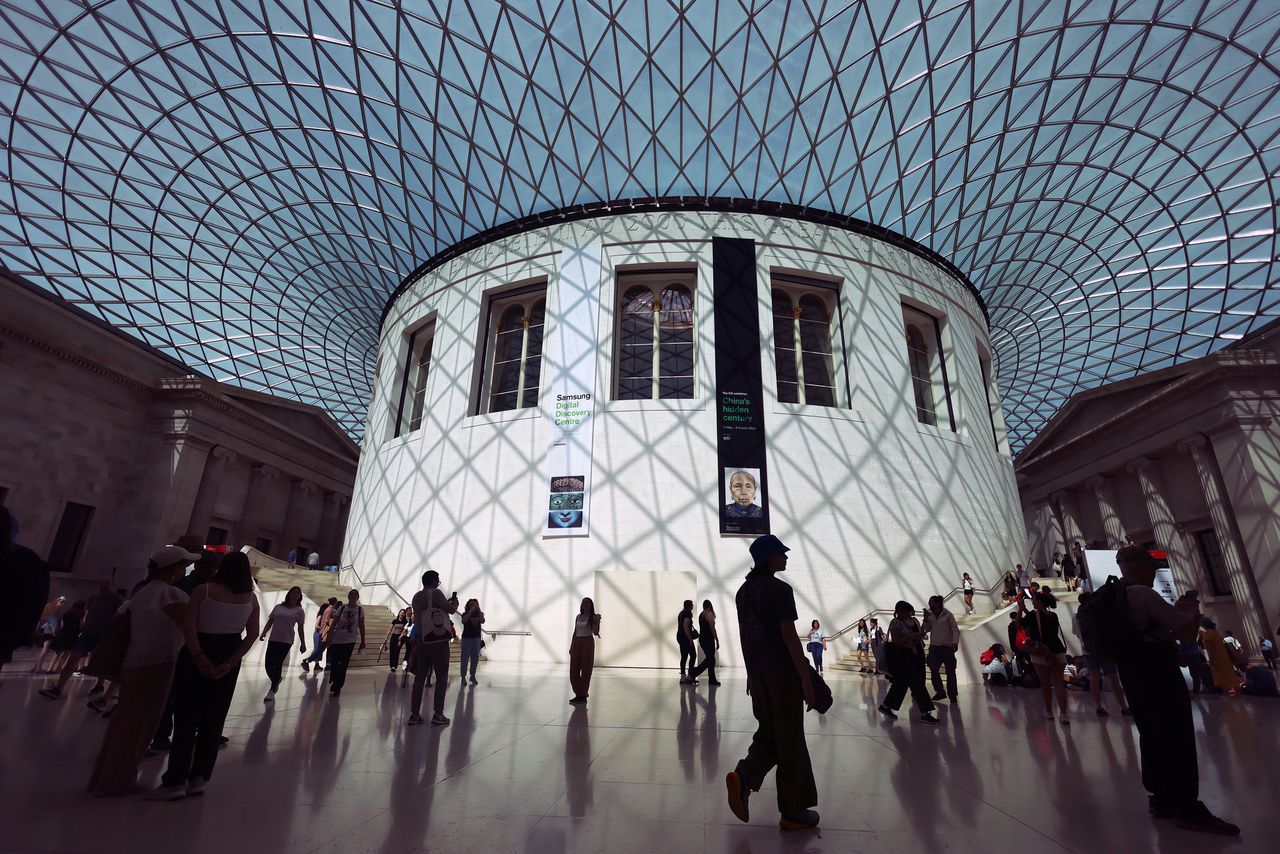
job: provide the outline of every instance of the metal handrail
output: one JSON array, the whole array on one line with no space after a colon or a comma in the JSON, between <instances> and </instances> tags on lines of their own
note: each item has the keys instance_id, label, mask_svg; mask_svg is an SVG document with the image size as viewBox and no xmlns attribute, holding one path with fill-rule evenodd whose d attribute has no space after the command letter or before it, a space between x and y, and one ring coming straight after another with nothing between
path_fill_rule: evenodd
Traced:
<instances>
[{"instance_id":1,"label":"metal handrail","mask_svg":"<svg viewBox=\"0 0 1280 854\"><path fill-rule=\"evenodd\" d=\"M858 618L854 622L831 635L827 636L827 640L834 640L855 629L858 623L874 616L894 613L893 609L875 609ZM1003 575L1000 581L988 588L974 588L974 595L989 595L1003 589ZM943 596L944 603L959 593L963 593L963 586L954 588Z\"/></svg>"},{"instance_id":2,"label":"metal handrail","mask_svg":"<svg viewBox=\"0 0 1280 854\"><path fill-rule=\"evenodd\" d=\"M341 567L341 571L345 571L349 570L356 580L355 586L361 587L384 586L388 587L401 601L407 605L411 604L410 600L402 595L390 582L384 580L372 581L365 581L360 575L353 564Z\"/></svg>"},{"instance_id":3,"label":"metal handrail","mask_svg":"<svg viewBox=\"0 0 1280 854\"><path fill-rule=\"evenodd\" d=\"M525 630L481 630L485 633L489 635L491 639L495 639L499 636L519 636L532 637L533 632Z\"/></svg>"}]
</instances>

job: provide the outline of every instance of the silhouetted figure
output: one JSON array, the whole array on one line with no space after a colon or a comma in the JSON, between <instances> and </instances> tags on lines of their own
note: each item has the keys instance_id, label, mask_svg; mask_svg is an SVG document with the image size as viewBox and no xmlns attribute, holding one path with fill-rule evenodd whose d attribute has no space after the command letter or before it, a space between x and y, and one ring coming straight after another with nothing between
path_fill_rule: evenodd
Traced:
<instances>
[{"instance_id":1,"label":"silhouetted figure","mask_svg":"<svg viewBox=\"0 0 1280 854\"><path fill-rule=\"evenodd\" d=\"M5 506L0 506L0 582L3 586L4 595L0 597L0 668L11 661L13 650L30 644L48 598L49 588L49 573L46 564L31 550L17 543L19 527L16 517Z\"/></svg>"}]
</instances>

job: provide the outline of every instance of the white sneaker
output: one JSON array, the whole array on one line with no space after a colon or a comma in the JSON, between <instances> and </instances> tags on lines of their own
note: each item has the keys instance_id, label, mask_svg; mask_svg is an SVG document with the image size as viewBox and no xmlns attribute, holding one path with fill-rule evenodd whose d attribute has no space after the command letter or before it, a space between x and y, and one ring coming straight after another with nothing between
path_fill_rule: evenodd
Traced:
<instances>
[{"instance_id":1,"label":"white sneaker","mask_svg":"<svg viewBox=\"0 0 1280 854\"><path fill-rule=\"evenodd\" d=\"M194 777L187 784L185 792L187 796L195 797L204 795L206 783L206 779L199 777Z\"/></svg>"},{"instance_id":2,"label":"white sneaker","mask_svg":"<svg viewBox=\"0 0 1280 854\"><path fill-rule=\"evenodd\" d=\"M150 791L144 796L145 800L152 801L172 801L185 798L188 793L187 788L182 786L167 786L161 785Z\"/></svg>"}]
</instances>

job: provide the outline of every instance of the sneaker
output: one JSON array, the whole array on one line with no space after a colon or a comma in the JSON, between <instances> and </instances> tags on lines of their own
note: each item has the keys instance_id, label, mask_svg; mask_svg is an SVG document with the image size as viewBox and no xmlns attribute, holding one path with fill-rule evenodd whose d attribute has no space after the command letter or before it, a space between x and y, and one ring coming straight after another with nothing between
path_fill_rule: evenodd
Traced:
<instances>
[{"instance_id":1,"label":"sneaker","mask_svg":"<svg viewBox=\"0 0 1280 854\"><path fill-rule=\"evenodd\" d=\"M186 795L190 797L198 797L204 794L206 783L205 779L197 776L191 779L188 783L186 789Z\"/></svg>"},{"instance_id":2,"label":"sneaker","mask_svg":"<svg viewBox=\"0 0 1280 854\"><path fill-rule=\"evenodd\" d=\"M442 726L450 724L450 719L441 713L434 713L430 723L434 726Z\"/></svg>"},{"instance_id":3,"label":"sneaker","mask_svg":"<svg viewBox=\"0 0 1280 854\"><path fill-rule=\"evenodd\" d=\"M807 809L801 814L794 816L782 816L779 822L779 827L785 830L809 830L817 827L819 823L819 816L817 812L811 809Z\"/></svg>"},{"instance_id":4,"label":"sneaker","mask_svg":"<svg viewBox=\"0 0 1280 854\"><path fill-rule=\"evenodd\" d=\"M926 712L921 714L920 718L921 722L932 724L938 724L939 722L938 718L931 712Z\"/></svg>"},{"instance_id":5,"label":"sneaker","mask_svg":"<svg viewBox=\"0 0 1280 854\"><path fill-rule=\"evenodd\" d=\"M1098 707L1096 710L1096 715L1099 717L1109 717L1109 713L1103 707Z\"/></svg>"},{"instance_id":6,"label":"sneaker","mask_svg":"<svg viewBox=\"0 0 1280 854\"><path fill-rule=\"evenodd\" d=\"M161 785L147 793L144 798L149 801L173 801L185 798L187 795L187 787L178 785L170 786Z\"/></svg>"},{"instance_id":7,"label":"sneaker","mask_svg":"<svg viewBox=\"0 0 1280 854\"><path fill-rule=\"evenodd\" d=\"M1226 836L1239 836L1240 828L1236 825L1213 815L1201 801L1197 801L1191 808L1174 814L1173 819L1175 824L1183 829Z\"/></svg>"},{"instance_id":8,"label":"sneaker","mask_svg":"<svg viewBox=\"0 0 1280 854\"><path fill-rule=\"evenodd\" d=\"M473 684L473 686L478 684L478 680L476 678L472 677L469 681L472 686Z\"/></svg>"},{"instance_id":9,"label":"sneaker","mask_svg":"<svg viewBox=\"0 0 1280 854\"><path fill-rule=\"evenodd\" d=\"M577 696L574 697L568 702L572 705L578 705L586 703L586 698Z\"/></svg>"},{"instance_id":10,"label":"sneaker","mask_svg":"<svg viewBox=\"0 0 1280 854\"><path fill-rule=\"evenodd\" d=\"M897 714L883 703L878 707L878 711L891 719L897 719Z\"/></svg>"},{"instance_id":11,"label":"sneaker","mask_svg":"<svg viewBox=\"0 0 1280 854\"><path fill-rule=\"evenodd\" d=\"M330 698L336 699L340 697L340 690L330 690Z\"/></svg>"},{"instance_id":12,"label":"sneaker","mask_svg":"<svg viewBox=\"0 0 1280 854\"><path fill-rule=\"evenodd\" d=\"M407 723L408 726L414 726L421 725L424 721L423 717L419 714L413 712L409 717Z\"/></svg>"},{"instance_id":13,"label":"sneaker","mask_svg":"<svg viewBox=\"0 0 1280 854\"><path fill-rule=\"evenodd\" d=\"M305 660L301 662L301 666L305 674L310 672L310 664L309 660Z\"/></svg>"},{"instance_id":14,"label":"sneaker","mask_svg":"<svg viewBox=\"0 0 1280 854\"><path fill-rule=\"evenodd\" d=\"M722 683L718 681L711 681L707 684L714 687L719 687Z\"/></svg>"},{"instance_id":15,"label":"sneaker","mask_svg":"<svg viewBox=\"0 0 1280 854\"><path fill-rule=\"evenodd\" d=\"M91 710L97 713L103 713L106 709L106 703L105 699L98 697L88 702L87 707Z\"/></svg>"},{"instance_id":16,"label":"sneaker","mask_svg":"<svg viewBox=\"0 0 1280 854\"><path fill-rule=\"evenodd\" d=\"M225 736L219 736L218 749L225 749L229 743L229 739Z\"/></svg>"},{"instance_id":17,"label":"sneaker","mask_svg":"<svg viewBox=\"0 0 1280 854\"><path fill-rule=\"evenodd\" d=\"M729 807L735 816L741 821L745 823L749 821L749 812L748 801L750 793L740 773L735 770L728 773L726 779L727 798Z\"/></svg>"},{"instance_id":18,"label":"sneaker","mask_svg":"<svg viewBox=\"0 0 1280 854\"><path fill-rule=\"evenodd\" d=\"M1061 726L1065 727L1070 727L1070 722L1069 718L1064 717L1060 719Z\"/></svg>"},{"instance_id":19,"label":"sneaker","mask_svg":"<svg viewBox=\"0 0 1280 854\"><path fill-rule=\"evenodd\" d=\"M55 686L56 687L40 689L37 693L41 696L53 700L59 699L61 696L61 692L59 688Z\"/></svg>"},{"instance_id":20,"label":"sneaker","mask_svg":"<svg viewBox=\"0 0 1280 854\"><path fill-rule=\"evenodd\" d=\"M930 699L935 702L948 700L948 698L946 694L942 692L936 692Z\"/></svg>"},{"instance_id":21,"label":"sneaker","mask_svg":"<svg viewBox=\"0 0 1280 854\"><path fill-rule=\"evenodd\" d=\"M679 680L679 684L692 684L693 680L685 676L681 676Z\"/></svg>"},{"instance_id":22,"label":"sneaker","mask_svg":"<svg viewBox=\"0 0 1280 854\"><path fill-rule=\"evenodd\" d=\"M103 693L103 686L100 684L95 684L89 692L90 697L91 696Z\"/></svg>"}]
</instances>

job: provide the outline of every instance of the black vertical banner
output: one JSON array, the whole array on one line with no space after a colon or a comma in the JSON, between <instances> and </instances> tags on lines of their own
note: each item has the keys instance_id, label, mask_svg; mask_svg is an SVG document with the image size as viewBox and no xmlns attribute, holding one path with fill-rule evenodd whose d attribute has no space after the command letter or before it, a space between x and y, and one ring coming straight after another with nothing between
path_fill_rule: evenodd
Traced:
<instances>
[{"instance_id":1,"label":"black vertical banner","mask_svg":"<svg viewBox=\"0 0 1280 854\"><path fill-rule=\"evenodd\" d=\"M769 532L760 332L754 240L713 237L713 286L715 329L716 414L720 531L726 535L757 535Z\"/></svg>"}]
</instances>

